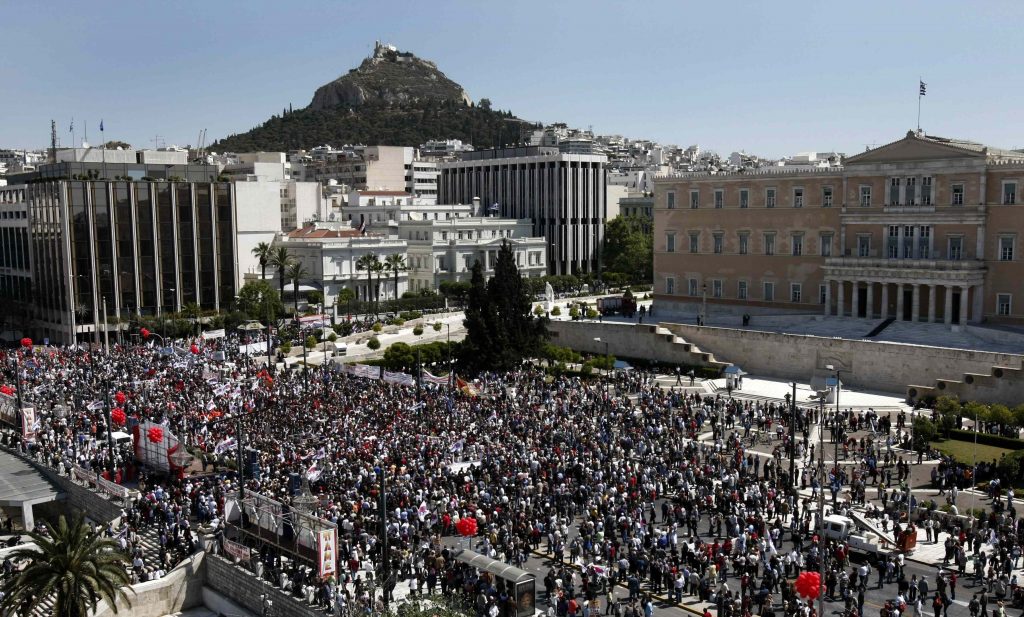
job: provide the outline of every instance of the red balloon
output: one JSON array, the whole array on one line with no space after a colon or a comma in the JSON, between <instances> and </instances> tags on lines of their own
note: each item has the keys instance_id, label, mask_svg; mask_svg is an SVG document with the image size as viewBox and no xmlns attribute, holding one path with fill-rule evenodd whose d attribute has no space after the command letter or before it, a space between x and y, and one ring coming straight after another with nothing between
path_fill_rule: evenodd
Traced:
<instances>
[{"instance_id":1,"label":"red balloon","mask_svg":"<svg viewBox=\"0 0 1024 617\"><path fill-rule=\"evenodd\" d=\"M115 425L123 426L126 422L126 415L122 408L114 408L111 413L111 418Z\"/></svg>"},{"instance_id":2,"label":"red balloon","mask_svg":"<svg viewBox=\"0 0 1024 617\"><path fill-rule=\"evenodd\" d=\"M2 385L1 387L0 385L0 394L9 395L7 396L12 395L14 391L10 386L6 385Z\"/></svg>"},{"instance_id":3,"label":"red balloon","mask_svg":"<svg viewBox=\"0 0 1024 617\"><path fill-rule=\"evenodd\" d=\"M191 353L194 354L199 354L200 350L197 344L192 344L190 348Z\"/></svg>"},{"instance_id":4,"label":"red balloon","mask_svg":"<svg viewBox=\"0 0 1024 617\"><path fill-rule=\"evenodd\" d=\"M154 443L160 443L163 439L164 435L162 429L158 427L151 427L148 431L147 435L149 440Z\"/></svg>"},{"instance_id":5,"label":"red balloon","mask_svg":"<svg viewBox=\"0 0 1024 617\"><path fill-rule=\"evenodd\" d=\"M798 577L794 585L796 590L799 595L810 600L817 599L821 592L821 582L819 573L815 572L803 571Z\"/></svg>"},{"instance_id":6,"label":"red balloon","mask_svg":"<svg viewBox=\"0 0 1024 617\"><path fill-rule=\"evenodd\" d=\"M121 391L117 391L115 395L115 399L118 404L123 404L126 402L127 398L125 394Z\"/></svg>"},{"instance_id":7,"label":"red balloon","mask_svg":"<svg viewBox=\"0 0 1024 617\"><path fill-rule=\"evenodd\" d=\"M463 536L466 537L474 536L477 532L477 523L474 517L465 517L460 519L456 526L457 531Z\"/></svg>"},{"instance_id":8,"label":"red balloon","mask_svg":"<svg viewBox=\"0 0 1024 617\"><path fill-rule=\"evenodd\" d=\"M140 334L144 340L149 338L151 333L150 332L147 328L141 328L140 330Z\"/></svg>"},{"instance_id":9,"label":"red balloon","mask_svg":"<svg viewBox=\"0 0 1024 617\"><path fill-rule=\"evenodd\" d=\"M22 347L27 348L28 348L32 347L33 343L32 339L27 337L23 338L22 338L20 342Z\"/></svg>"}]
</instances>

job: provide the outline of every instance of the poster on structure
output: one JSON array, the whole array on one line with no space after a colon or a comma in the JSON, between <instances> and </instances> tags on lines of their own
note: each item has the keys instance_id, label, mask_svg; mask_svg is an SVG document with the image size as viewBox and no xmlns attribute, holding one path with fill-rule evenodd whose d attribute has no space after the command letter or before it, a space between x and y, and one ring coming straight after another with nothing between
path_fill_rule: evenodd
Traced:
<instances>
[{"instance_id":1,"label":"poster on structure","mask_svg":"<svg viewBox=\"0 0 1024 617\"><path fill-rule=\"evenodd\" d=\"M318 533L319 574L322 579L337 574L337 540L335 527L328 529L321 529Z\"/></svg>"}]
</instances>

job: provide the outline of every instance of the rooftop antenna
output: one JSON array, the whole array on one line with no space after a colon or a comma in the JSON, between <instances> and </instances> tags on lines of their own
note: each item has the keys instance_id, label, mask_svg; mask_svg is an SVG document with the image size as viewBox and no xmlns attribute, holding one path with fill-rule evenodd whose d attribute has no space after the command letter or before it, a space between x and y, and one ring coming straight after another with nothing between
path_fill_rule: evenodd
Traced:
<instances>
[{"instance_id":1,"label":"rooftop antenna","mask_svg":"<svg viewBox=\"0 0 1024 617\"><path fill-rule=\"evenodd\" d=\"M56 124L54 120L51 120L51 134L50 163L56 163L57 135Z\"/></svg>"}]
</instances>

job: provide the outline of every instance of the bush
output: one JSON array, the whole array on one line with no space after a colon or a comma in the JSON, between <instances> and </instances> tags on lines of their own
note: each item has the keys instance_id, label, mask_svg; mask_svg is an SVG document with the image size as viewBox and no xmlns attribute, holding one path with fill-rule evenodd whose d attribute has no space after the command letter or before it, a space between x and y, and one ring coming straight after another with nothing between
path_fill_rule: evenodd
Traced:
<instances>
[{"instance_id":1,"label":"bush","mask_svg":"<svg viewBox=\"0 0 1024 617\"><path fill-rule=\"evenodd\" d=\"M586 316L589 319L595 319L597 318L599 314L597 310L591 309L587 309Z\"/></svg>"},{"instance_id":2,"label":"bush","mask_svg":"<svg viewBox=\"0 0 1024 617\"><path fill-rule=\"evenodd\" d=\"M371 350L376 351L382 346L377 336L372 336L367 343L367 347Z\"/></svg>"},{"instance_id":3,"label":"bush","mask_svg":"<svg viewBox=\"0 0 1024 617\"><path fill-rule=\"evenodd\" d=\"M280 350L283 354L287 354L291 352L292 348L292 344L290 342L286 341L280 345Z\"/></svg>"},{"instance_id":4,"label":"bush","mask_svg":"<svg viewBox=\"0 0 1024 617\"><path fill-rule=\"evenodd\" d=\"M383 324L379 322L376 322L372 327L373 332L377 333L381 332L383 328Z\"/></svg>"},{"instance_id":5,"label":"bush","mask_svg":"<svg viewBox=\"0 0 1024 617\"><path fill-rule=\"evenodd\" d=\"M340 323L333 326L334 331L341 336L347 336L352 334L354 327L351 322L346 321Z\"/></svg>"},{"instance_id":6,"label":"bush","mask_svg":"<svg viewBox=\"0 0 1024 617\"><path fill-rule=\"evenodd\" d=\"M961 441L974 442L976 435L977 441L980 444L1017 450L1024 450L1024 440L981 432L975 433L974 431L959 429L953 429L949 431L949 438Z\"/></svg>"},{"instance_id":7,"label":"bush","mask_svg":"<svg viewBox=\"0 0 1024 617\"><path fill-rule=\"evenodd\" d=\"M310 334L305 340L305 348L310 349L316 347L317 343L316 337Z\"/></svg>"},{"instance_id":8,"label":"bush","mask_svg":"<svg viewBox=\"0 0 1024 617\"><path fill-rule=\"evenodd\" d=\"M413 332L414 335L419 336L423 334L423 327L420 325L418 325L414 327Z\"/></svg>"},{"instance_id":9,"label":"bush","mask_svg":"<svg viewBox=\"0 0 1024 617\"><path fill-rule=\"evenodd\" d=\"M537 304L533 310L533 314L538 317L542 316L545 313L541 304Z\"/></svg>"},{"instance_id":10,"label":"bush","mask_svg":"<svg viewBox=\"0 0 1024 617\"><path fill-rule=\"evenodd\" d=\"M435 332L437 332L441 331L442 327L442 326L441 322L435 322L432 327Z\"/></svg>"},{"instance_id":11,"label":"bush","mask_svg":"<svg viewBox=\"0 0 1024 617\"><path fill-rule=\"evenodd\" d=\"M559 316L562 314L561 310L559 306L554 306L551 312L551 315L555 316Z\"/></svg>"},{"instance_id":12,"label":"bush","mask_svg":"<svg viewBox=\"0 0 1024 617\"><path fill-rule=\"evenodd\" d=\"M423 314L419 311L404 311L400 313L399 317L405 321L409 321L421 318Z\"/></svg>"},{"instance_id":13,"label":"bush","mask_svg":"<svg viewBox=\"0 0 1024 617\"><path fill-rule=\"evenodd\" d=\"M575 306L571 306L570 310L569 311L569 315L571 319L577 319L580 315L580 310Z\"/></svg>"},{"instance_id":14,"label":"bush","mask_svg":"<svg viewBox=\"0 0 1024 617\"><path fill-rule=\"evenodd\" d=\"M393 325L400 326L404 325L405 321L404 319L400 318L395 318L389 321L389 325Z\"/></svg>"}]
</instances>

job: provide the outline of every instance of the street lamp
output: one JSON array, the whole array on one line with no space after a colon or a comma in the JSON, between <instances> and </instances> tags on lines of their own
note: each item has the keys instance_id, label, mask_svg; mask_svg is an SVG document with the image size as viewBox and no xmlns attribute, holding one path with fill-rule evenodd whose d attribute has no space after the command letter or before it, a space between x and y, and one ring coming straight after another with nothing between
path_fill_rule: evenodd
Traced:
<instances>
[{"instance_id":1,"label":"street lamp","mask_svg":"<svg viewBox=\"0 0 1024 617\"><path fill-rule=\"evenodd\" d=\"M705 281L702 285L702 305L700 317L700 325L702 326L706 325L707 307L707 285Z\"/></svg>"},{"instance_id":2,"label":"street lamp","mask_svg":"<svg viewBox=\"0 0 1024 617\"><path fill-rule=\"evenodd\" d=\"M819 539L820 543L819 550L819 580L823 582L825 578L825 539L824 508L824 478L825 480L823 450L824 446L823 433L824 406L827 395L827 388L817 392L820 412L819 423L819 506ZM824 593L819 593L817 615L824 616Z\"/></svg>"},{"instance_id":3,"label":"street lamp","mask_svg":"<svg viewBox=\"0 0 1024 617\"><path fill-rule=\"evenodd\" d=\"M832 424L832 435L834 446L835 485L841 488L838 460L838 451L839 441L842 437L844 428L841 418L839 403L839 396L841 387L840 376L841 369L836 369L833 365L829 364L824 367L834 374L836 382L836 410ZM834 505L838 494L838 489L833 499Z\"/></svg>"}]
</instances>

